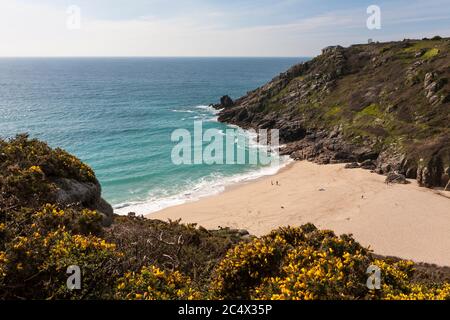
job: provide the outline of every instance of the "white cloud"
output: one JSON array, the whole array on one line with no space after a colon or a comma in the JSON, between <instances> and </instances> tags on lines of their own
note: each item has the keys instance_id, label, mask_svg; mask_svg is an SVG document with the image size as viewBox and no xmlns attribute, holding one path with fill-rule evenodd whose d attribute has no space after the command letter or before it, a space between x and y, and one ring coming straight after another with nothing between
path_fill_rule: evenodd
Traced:
<instances>
[{"instance_id":1,"label":"white cloud","mask_svg":"<svg viewBox=\"0 0 450 320\"><path fill-rule=\"evenodd\" d=\"M289 24L229 29L222 28L218 25L183 18L159 20L149 17L125 21L107 21L82 19L82 30L67 30L66 25L67 13L63 10L57 10L53 8L40 5L19 4L12 0L4 0L0 5L0 56L164 56L224 56L228 55L241 56L305 55L315 53L318 49L312 50L316 45L314 39L307 39L307 33L329 26L343 26L350 21L331 15L324 15ZM212 17L219 16L216 12ZM294 40L291 33L295 33ZM308 45L302 45L308 41Z\"/></svg>"},{"instance_id":2,"label":"white cloud","mask_svg":"<svg viewBox=\"0 0 450 320\"><path fill-rule=\"evenodd\" d=\"M65 10L60 10L47 6L32 4L20 4L14 0L2 0L0 4L0 56L287 56L316 55L323 47L333 44L347 45L356 42L365 41L370 35L365 27L365 10L341 11L331 12L282 24L230 28L223 27L223 19L231 19L230 13L212 11L203 18L190 16L186 17L180 16L170 19L158 19L151 16L141 17L134 20L117 20L113 21L89 19L84 16L82 7L82 30L67 30L66 25L67 14ZM387 12L385 22L395 23L394 15L400 20L424 19L428 16L419 16L413 6L411 10L403 11L399 13ZM381 33L378 37L388 40L398 39L403 35L394 33L386 34Z\"/></svg>"}]
</instances>

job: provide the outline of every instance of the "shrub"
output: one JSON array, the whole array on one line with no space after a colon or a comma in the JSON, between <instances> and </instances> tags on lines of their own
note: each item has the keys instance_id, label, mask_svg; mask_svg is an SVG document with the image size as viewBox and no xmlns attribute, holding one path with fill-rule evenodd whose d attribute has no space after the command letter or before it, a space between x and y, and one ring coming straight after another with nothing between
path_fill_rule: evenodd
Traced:
<instances>
[{"instance_id":1,"label":"shrub","mask_svg":"<svg viewBox=\"0 0 450 320\"><path fill-rule=\"evenodd\" d=\"M207 285L212 271L228 250L243 240L237 230L222 229L218 230L208 230L189 224L182 224L178 221L166 222L135 217L122 217L115 217L115 223L105 231L105 239L117 245L117 249L124 253L120 266L123 273L129 272L139 272L142 267L153 265L163 270L177 270L190 278L196 287Z\"/></svg>"},{"instance_id":2,"label":"shrub","mask_svg":"<svg viewBox=\"0 0 450 320\"><path fill-rule=\"evenodd\" d=\"M299 228L282 228L250 243L240 245L229 251L223 260L219 263L213 278L211 288L214 298L229 299L298 299L302 300L317 299L441 299L449 298L449 284L438 286L413 283L411 279L414 271L412 262L402 260L395 262L388 260L374 259L370 253L347 235L336 237L331 231L320 231L310 224ZM368 277L366 270L371 265L379 266L381 273L381 290L369 290L366 285Z\"/></svg>"},{"instance_id":3,"label":"shrub","mask_svg":"<svg viewBox=\"0 0 450 320\"><path fill-rule=\"evenodd\" d=\"M257 239L250 243L240 245L229 251L222 262L218 265L212 285L212 289L216 297L225 299L254 298L268 299L273 298L281 298L277 291L283 289L284 294L291 280L296 287L295 276L302 278L308 277L312 282L316 282L311 275L315 274L323 276L324 268L332 270L331 266L337 267L338 262L344 266L344 262L337 259L326 261L327 257L333 258L333 254L342 256L352 252L357 252L360 260L366 263L361 267L362 262L356 266L356 259L348 262L354 268L367 268L368 260L362 258L366 251L350 238L337 238L330 231L319 231L311 224L298 228L281 228L260 239ZM342 273L340 269L334 268L333 272ZM341 285L344 280L342 276L337 286ZM317 296L325 296L325 294L319 295L317 291ZM303 295L304 299L310 295ZM326 292L332 291L331 287ZM354 280L355 283L361 283Z\"/></svg>"},{"instance_id":4,"label":"shrub","mask_svg":"<svg viewBox=\"0 0 450 320\"><path fill-rule=\"evenodd\" d=\"M259 284L262 279L277 272L280 266L280 261L288 247L287 243L282 237L278 236L273 239L268 238L256 239L253 242L240 244L228 252L225 257L218 265L212 284L212 289L215 297L227 299L248 299L250 296L250 289Z\"/></svg>"},{"instance_id":5,"label":"shrub","mask_svg":"<svg viewBox=\"0 0 450 320\"><path fill-rule=\"evenodd\" d=\"M116 249L114 244L107 243L104 239L94 236L92 232L99 232L101 216L96 212L85 209L81 210L70 208L66 210L62 210L53 205L47 204L38 211L30 215L26 214L17 214L17 220L8 222L10 226L8 236L3 244L3 250L0 255L0 273L2 277L0 284L0 298L28 298L33 299L106 297L111 296L114 281L114 271L121 255ZM66 272L67 266L76 265L81 268L83 284L81 291L68 291L66 284L67 276Z\"/></svg>"},{"instance_id":6,"label":"shrub","mask_svg":"<svg viewBox=\"0 0 450 320\"><path fill-rule=\"evenodd\" d=\"M380 293L376 295L372 295L373 298L379 298L389 300L439 300L450 299L450 283L445 283L441 285L426 285L412 282L411 280L414 270L414 262L401 260L397 262L390 262L389 259L383 260L378 259L373 262L381 269L382 277L382 287Z\"/></svg>"},{"instance_id":7,"label":"shrub","mask_svg":"<svg viewBox=\"0 0 450 320\"><path fill-rule=\"evenodd\" d=\"M137 300L191 300L198 299L201 297L200 293L191 288L191 280L177 271L164 271L154 266L144 267L138 273L130 272L126 273L118 282L116 296L117 299Z\"/></svg>"},{"instance_id":8,"label":"shrub","mask_svg":"<svg viewBox=\"0 0 450 320\"><path fill-rule=\"evenodd\" d=\"M0 191L2 195L3 201L14 200L22 206L36 207L52 200L54 185L52 182L53 178L63 178L74 179L81 182L88 182L97 183L93 170L78 159L61 149L51 149L46 143L33 139L29 139L27 135L22 134L8 141L0 140Z\"/></svg>"},{"instance_id":9,"label":"shrub","mask_svg":"<svg viewBox=\"0 0 450 320\"><path fill-rule=\"evenodd\" d=\"M427 287L422 285L414 284L409 287L409 292L405 293L401 293L395 294L391 293L386 295L385 298L387 300L450 300L450 284L447 283L441 286Z\"/></svg>"},{"instance_id":10,"label":"shrub","mask_svg":"<svg viewBox=\"0 0 450 320\"><path fill-rule=\"evenodd\" d=\"M316 250L310 246L305 248L296 248L289 252L285 259L282 270L279 275L266 279L255 291L254 298L261 299L299 299L303 300L322 299L340 299L361 298L367 290L365 287L365 280L367 277L364 273L368 265L368 259L359 252L352 254L347 252L342 256L335 256L332 250L326 251Z\"/></svg>"},{"instance_id":11,"label":"shrub","mask_svg":"<svg viewBox=\"0 0 450 320\"><path fill-rule=\"evenodd\" d=\"M102 231L102 215L96 211L87 209L67 208L64 210L60 210L56 205L47 204L42 207L42 209L32 215L31 220L33 226L41 231L50 230L63 226L69 229L76 234L82 234L86 235L93 234L99 235Z\"/></svg>"}]
</instances>

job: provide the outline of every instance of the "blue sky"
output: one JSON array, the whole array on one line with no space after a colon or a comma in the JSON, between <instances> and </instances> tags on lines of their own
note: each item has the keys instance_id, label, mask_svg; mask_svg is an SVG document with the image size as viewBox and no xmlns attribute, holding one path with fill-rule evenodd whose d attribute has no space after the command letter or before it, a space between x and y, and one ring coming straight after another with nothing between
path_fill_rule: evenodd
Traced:
<instances>
[{"instance_id":1,"label":"blue sky","mask_svg":"<svg viewBox=\"0 0 450 320\"><path fill-rule=\"evenodd\" d=\"M420 38L437 34L450 37L450 9L449 0L393 0L389 1L321 0L176 0L2 0L0 4L0 56L312 56L318 54L323 47L336 44L347 45L364 42L370 38L381 41L398 40L405 38ZM365 26L368 15L366 10L369 5L378 5L381 9L381 30L370 30ZM69 5L75 5L81 9L81 29L68 30L66 26L68 15L66 11Z\"/></svg>"}]
</instances>

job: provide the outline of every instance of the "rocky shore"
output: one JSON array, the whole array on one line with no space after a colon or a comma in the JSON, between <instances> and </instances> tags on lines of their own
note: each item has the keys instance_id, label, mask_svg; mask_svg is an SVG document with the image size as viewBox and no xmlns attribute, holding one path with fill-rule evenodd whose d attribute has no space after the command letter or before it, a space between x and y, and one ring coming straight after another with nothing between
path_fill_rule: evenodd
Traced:
<instances>
[{"instance_id":1,"label":"rocky shore","mask_svg":"<svg viewBox=\"0 0 450 320\"><path fill-rule=\"evenodd\" d=\"M422 185L428 187L444 187L448 185L450 174L450 58L450 39L435 38L430 39L356 45L346 48L339 46L325 48L321 55L309 61L294 66L261 87L234 101L226 95L214 108L220 109L219 120L246 128L280 128L280 140L285 146L281 152L299 160L307 160L322 164L348 163L386 175L393 173L411 179L416 179Z\"/></svg>"}]
</instances>

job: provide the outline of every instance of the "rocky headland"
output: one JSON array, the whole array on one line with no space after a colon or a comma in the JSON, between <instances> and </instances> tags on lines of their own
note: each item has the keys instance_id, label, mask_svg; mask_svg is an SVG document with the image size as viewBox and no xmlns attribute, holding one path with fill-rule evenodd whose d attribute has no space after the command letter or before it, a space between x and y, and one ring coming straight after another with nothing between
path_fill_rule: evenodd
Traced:
<instances>
[{"instance_id":1,"label":"rocky headland","mask_svg":"<svg viewBox=\"0 0 450 320\"><path fill-rule=\"evenodd\" d=\"M323 49L322 54L309 61L294 66L261 87L234 101L225 95L215 107L221 109L218 120L247 128L279 129L281 143L285 144L281 152L295 159L313 161L320 164L339 163L353 163L348 167L361 167L383 174L395 173L400 176L398 180L415 179L422 185L428 187L444 187L448 185L450 173L450 38L435 37L431 39L357 45L348 47L334 46Z\"/></svg>"}]
</instances>

